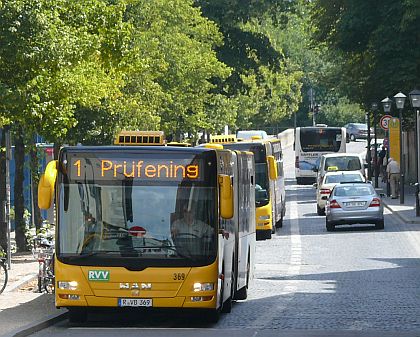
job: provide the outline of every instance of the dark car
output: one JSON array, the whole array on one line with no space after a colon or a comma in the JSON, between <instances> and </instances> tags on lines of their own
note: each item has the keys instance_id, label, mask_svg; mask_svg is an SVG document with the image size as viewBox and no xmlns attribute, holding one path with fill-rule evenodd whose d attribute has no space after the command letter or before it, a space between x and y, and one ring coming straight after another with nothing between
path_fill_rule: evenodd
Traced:
<instances>
[{"instance_id":1,"label":"dark car","mask_svg":"<svg viewBox=\"0 0 420 337\"><path fill-rule=\"evenodd\" d=\"M368 133L368 129L367 124L359 123L349 123L344 126L346 130L348 136L351 141L355 141L358 139L367 139ZM374 137L374 132L375 131L371 130L371 136Z\"/></svg>"}]
</instances>

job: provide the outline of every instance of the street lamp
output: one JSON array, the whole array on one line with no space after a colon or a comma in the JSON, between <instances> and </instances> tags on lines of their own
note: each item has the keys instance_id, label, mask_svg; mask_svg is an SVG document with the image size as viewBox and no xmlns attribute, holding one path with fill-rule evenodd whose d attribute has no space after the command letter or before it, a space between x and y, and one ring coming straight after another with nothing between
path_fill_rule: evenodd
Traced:
<instances>
[{"instance_id":1,"label":"street lamp","mask_svg":"<svg viewBox=\"0 0 420 337\"><path fill-rule=\"evenodd\" d=\"M399 110L400 128L400 192L400 204L404 204L404 175L405 171L404 166L403 150L402 129L403 125L402 120L402 110L403 110L406 97L407 96L400 92L394 96L396 103L397 109Z\"/></svg>"},{"instance_id":2,"label":"street lamp","mask_svg":"<svg viewBox=\"0 0 420 337\"><path fill-rule=\"evenodd\" d=\"M368 167L368 180L371 181L371 176L372 178L371 172L372 174L371 159L372 159L371 156L370 145L371 141L370 126L370 114L368 110L366 113L367 132L368 130L367 139L367 156L366 156Z\"/></svg>"},{"instance_id":3,"label":"street lamp","mask_svg":"<svg viewBox=\"0 0 420 337\"><path fill-rule=\"evenodd\" d=\"M392 100L388 97L387 97L381 101L385 114L389 114L391 111ZM387 156L387 163L388 163L390 147L389 134L389 127L386 131L386 137L388 140L386 156ZM386 180L387 184L386 185L386 195L389 196L390 196L390 182L388 178Z\"/></svg>"},{"instance_id":4,"label":"street lamp","mask_svg":"<svg viewBox=\"0 0 420 337\"><path fill-rule=\"evenodd\" d=\"M371 105L371 106L373 113L374 133L374 149L375 147L374 155L374 160L375 184L375 188L378 188L378 184L379 168L377 154L377 120L376 113L378 106L379 105L375 102L374 101Z\"/></svg>"},{"instance_id":5,"label":"street lamp","mask_svg":"<svg viewBox=\"0 0 420 337\"><path fill-rule=\"evenodd\" d=\"M420 149L419 142L420 139L419 134L419 124L420 102L420 90L414 89L409 94L410 99L412 107L415 109L415 114L416 128L415 133L416 131L416 142L415 146L416 154L416 180L417 184L416 197L416 216L420 216L419 192L418 190L419 186L418 184L420 180L419 175L419 147Z\"/></svg>"}]
</instances>

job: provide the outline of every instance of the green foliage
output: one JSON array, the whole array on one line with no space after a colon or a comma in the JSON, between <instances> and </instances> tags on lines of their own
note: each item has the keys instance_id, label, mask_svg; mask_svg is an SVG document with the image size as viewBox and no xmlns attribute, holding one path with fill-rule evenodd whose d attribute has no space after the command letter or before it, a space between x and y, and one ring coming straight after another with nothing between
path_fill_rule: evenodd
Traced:
<instances>
[{"instance_id":1,"label":"green foliage","mask_svg":"<svg viewBox=\"0 0 420 337\"><path fill-rule=\"evenodd\" d=\"M321 106L321 109L316 118L317 123L324 123L330 126L336 126L341 127L348 123L363 123L365 120L365 112L358 104L352 103L346 98L342 98L340 97L337 102L331 101L333 100L328 101Z\"/></svg>"},{"instance_id":2,"label":"green foliage","mask_svg":"<svg viewBox=\"0 0 420 337\"><path fill-rule=\"evenodd\" d=\"M413 0L404 0L400 1L386 0L379 2L357 0L345 1L337 0L316 0L313 18L317 28L315 36L316 40L327 43L340 57L343 61L341 69L337 69L341 74L340 88L352 100L370 107L371 100L379 101L386 96L392 96L400 90L408 94L419 82L420 66L420 47L418 43L418 27L420 27L420 2Z\"/></svg>"}]
</instances>

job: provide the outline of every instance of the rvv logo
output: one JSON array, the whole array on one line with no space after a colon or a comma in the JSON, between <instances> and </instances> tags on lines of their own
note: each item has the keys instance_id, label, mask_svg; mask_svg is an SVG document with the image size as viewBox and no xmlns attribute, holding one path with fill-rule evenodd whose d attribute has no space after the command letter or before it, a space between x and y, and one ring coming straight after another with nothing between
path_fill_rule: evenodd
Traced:
<instances>
[{"instance_id":1,"label":"rvv logo","mask_svg":"<svg viewBox=\"0 0 420 337\"><path fill-rule=\"evenodd\" d=\"M110 275L110 274L108 270L89 270L88 273L88 277L89 281L105 281L105 282L109 281Z\"/></svg>"}]
</instances>

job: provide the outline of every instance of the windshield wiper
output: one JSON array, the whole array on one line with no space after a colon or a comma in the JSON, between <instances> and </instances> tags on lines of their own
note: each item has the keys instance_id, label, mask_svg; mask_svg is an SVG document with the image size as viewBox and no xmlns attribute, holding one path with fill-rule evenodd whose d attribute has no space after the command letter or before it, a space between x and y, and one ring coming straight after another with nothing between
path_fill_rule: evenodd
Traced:
<instances>
[{"instance_id":1,"label":"windshield wiper","mask_svg":"<svg viewBox=\"0 0 420 337\"><path fill-rule=\"evenodd\" d=\"M187 259L192 259L194 260L192 256L190 255L186 255L178 251L176 247L174 246L144 246L142 247L138 247L141 249L163 249L161 250L167 249L177 253L178 256Z\"/></svg>"},{"instance_id":2,"label":"windshield wiper","mask_svg":"<svg viewBox=\"0 0 420 337\"><path fill-rule=\"evenodd\" d=\"M74 257L81 258L85 258L102 254L106 255L110 253L121 253L120 251L110 250L103 250L101 251L91 251L83 253L83 252L78 255L74 256Z\"/></svg>"}]
</instances>

